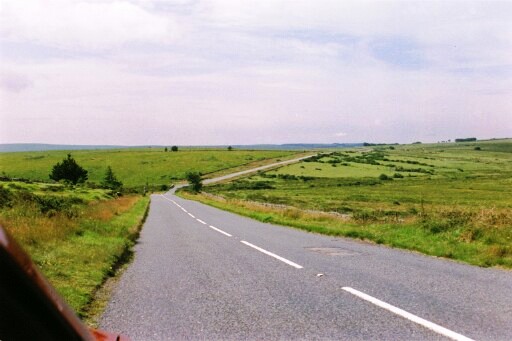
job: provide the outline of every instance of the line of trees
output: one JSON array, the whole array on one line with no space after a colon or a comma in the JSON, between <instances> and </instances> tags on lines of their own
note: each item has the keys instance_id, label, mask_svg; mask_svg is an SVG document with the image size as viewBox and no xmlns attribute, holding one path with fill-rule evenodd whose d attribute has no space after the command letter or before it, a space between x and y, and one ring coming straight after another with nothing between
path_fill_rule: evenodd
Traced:
<instances>
[{"instance_id":1,"label":"line of trees","mask_svg":"<svg viewBox=\"0 0 512 341\"><path fill-rule=\"evenodd\" d=\"M455 140L456 144L458 141L459 143L462 142L472 142L477 141L477 138L473 137L469 138L456 138Z\"/></svg>"}]
</instances>

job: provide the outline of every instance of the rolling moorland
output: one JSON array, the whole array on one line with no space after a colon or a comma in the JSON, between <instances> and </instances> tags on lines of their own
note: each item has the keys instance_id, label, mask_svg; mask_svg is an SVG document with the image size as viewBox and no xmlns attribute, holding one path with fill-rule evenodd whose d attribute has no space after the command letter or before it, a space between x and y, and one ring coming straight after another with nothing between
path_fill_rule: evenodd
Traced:
<instances>
[{"instance_id":1,"label":"rolling moorland","mask_svg":"<svg viewBox=\"0 0 512 341\"><path fill-rule=\"evenodd\" d=\"M428 145L372 146L348 149L331 149L301 162L220 184L204 187L203 193L197 194L181 191L181 195L263 221L292 226L306 230L336 236L345 236L467 262L474 265L512 268L512 140L502 140ZM148 149L73 151L72 155L89 173L88 183L76 186L50 182L48 175L53 165L67 156L67 151L0 153L0 171L4 180L0 182L0 224L7 228L30 254L51 282L78 313L86 319L94 313L91 302L98 287L115 271L117 264L126 260L148 209L149 198L140 194L147 182L150 190L157 190L183 179L187 171L199 171L207 178L303 155L290 151L202 150L181 150L177 152ZM118 196L100 186L107 166L111 166L125 186L124 196Z\"/></svg>"},{"instance_id":2,"label":"rolling moorland","mask_svg":"<svg viewBox=\"0 0 512 341\"><path fill-rule=\"evenodd\" d=\"M296 227L306 230L336 236L345 236L417 251L431 255L450 258L481 266L496 266L512 268L512 139L424 145L376 146L327 152L301 162L226 183L206 186L201 194L180 191L182 196L263 221Z\"/></svg>"},{"instance_id":3,"label":"rolling moorland","mask_svg":"<svg viewBox=\"0 0 512 341\"><path fill-rule=\"evenodd\" d=\"M52 151L4 153L0 153L0 172L3 177L28 179L34 181L48 182L52 166L63 159L70 152L80 165L88 171L88 181L90 185L99 184L108 166L111 166L118 178L123 182L125 189L131 189L141 192L146 183L151 190L160 190L162 186L167 186L172 183L184 179L187 172L192 171L200 172L205 177L212 173L245 165L255 165L270 159L291 157L298 154L292 151L263 151L241 150L210 150L184 149L177 152L165 152L163 148L145 148L141 149Z\"/></svg>"},{"instance_id":4,"label":"rolling moorland","mask_svg":"<svg viewBox=\"0 0 512 341\"><path fill-rule=\"evenodd\" d=\"M77 163L88 171L89 178L87 183L74 186L69 184L50 181L49 177L52 167L66 157L69 151L57 151L0 153L0 224L7 229L30 255L48 279L81 317L90 319L102 305L92 302L96 291L108 277L113 274L118 266L129 258L131 247L136 239L149 206L149 197L140 194L147 182L150 191L168 188L171 182L183 180L187 171L192 171L220 175L224 173L254 167L281 159L292 158L298 153L289 151L181 150L174 152L149 148L139 149L76 151L71 152ZM112 167L118 179L124 183L123 196L100 187L108 165Z\"/></svg>"}]
</instances>

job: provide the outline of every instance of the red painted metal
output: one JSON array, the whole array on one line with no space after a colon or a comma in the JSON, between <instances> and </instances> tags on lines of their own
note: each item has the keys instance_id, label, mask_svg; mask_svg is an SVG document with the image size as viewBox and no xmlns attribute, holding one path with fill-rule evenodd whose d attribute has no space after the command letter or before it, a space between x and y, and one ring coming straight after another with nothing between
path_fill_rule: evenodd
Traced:
<instances>
[{"instance_id":1,"label":"red painted metal","mask_svg":"<svg viewBox=\"0 0 512 341\"><path fill-rule=\"evenodd\" d=\"M101 331L91 330L85 326L72 310L57 293L40 272L30 258L10 235L0 226L0 340L68 340L97 341L126 341L126 338Z\"/></svg>"}]
</instances>

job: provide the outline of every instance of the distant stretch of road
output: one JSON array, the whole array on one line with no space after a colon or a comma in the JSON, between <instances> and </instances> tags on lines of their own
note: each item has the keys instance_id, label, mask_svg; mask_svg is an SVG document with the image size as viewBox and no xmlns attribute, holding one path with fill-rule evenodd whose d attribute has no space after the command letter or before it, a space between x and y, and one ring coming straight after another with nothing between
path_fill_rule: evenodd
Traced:
<instances>
[{"instance_id":1,"label":"distant stretch of road","mask_svg":"<svg viewBox=\"0 0 512 341\"><path fill-rule=\"evenodd\" d=\"M230 179L244 175L257 172L258 171L285 165L295 163L308 158L312 156L310 155L298 158L282 161L254 168L247 170L229 174L227 175L205 180L202 182L205 184L209 184L226 180Z\"/></svg>"},{"instance_id":2,"label":"distant stretch of road","mask_svg":"<svg viewBox=\"0 0 512 341\"><path fill-rule=\"evenodd\" d=\"M450 261L347 239L317 235L289 228L262 223L177 197L171 191L163 195L153 195L149 215L136 248L134 261L123 275L101 320L101 328L122 333L134 340L312 340L324 339L341 340L435 340L439 339L470 340L512 340L512 273L508 271L479 268Z\"/></svg>"}]
</instances>

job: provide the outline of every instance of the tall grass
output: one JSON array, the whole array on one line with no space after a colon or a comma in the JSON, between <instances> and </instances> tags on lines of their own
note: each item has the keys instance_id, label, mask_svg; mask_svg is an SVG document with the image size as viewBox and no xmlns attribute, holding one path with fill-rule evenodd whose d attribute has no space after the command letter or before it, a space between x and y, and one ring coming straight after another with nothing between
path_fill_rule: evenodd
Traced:
<instances>
[{"instance_id":1,"label":"tall grass","mask_svg":"<svg viewBox=\"0 0 512 341\"><path fill-rule=\"evenodd\" d=\"M211 197L199 196L196 199L261 220L298 227L310 231L370 240L392 246L420 251L428 254L456 259L483 266L496 266L512 267L512 198L510 190L512 183L512 139L496 141L479 141L480 150L475 150L475 143L426 145L387 146L349 150L339 150L309 158L303 162L251 176L228 183L204 187L204 191L211 193Z\"/></svg>"},{"instance_id":2,"label":"tall grass","mask_svg":"<svg viewBox=\"0 0 512 341\"><path fill-rule=\"evenodd\" d=\"M81 316L87 316L87 308L91 301L96 290L112 272L117 263L123 260L135 240L148 206L149 198L135 195L131 195L115 198L96 200L84 200L91 197L89 193L68 190L58 196L53 194L37 195L20 188L14 191L0 186L0 222L28 252L41 270L64 298Z\"/></svg>"},{"instance_id":3,"label":"tall grass","mask_svg":"<svg viewBox=\"0 0 512 341\"><path fill-rule=\"evenodd\" d=\"M418 251L430 255L449 258L484 267L497 266L512 268L512 228L511 230L512 213L508 210L483 209L476 213L455 208L437 212L429 212L399 220L386 219L370 214L364 219L357 216L317 211L303 210L293 207L266 204L236 199L228 199L203 193L195 195L181 190L180 195L225 210L261 221L299 228L306 231L335 236L342 236L370 241L395 247Z\"/></svg>"}]
</instances>

